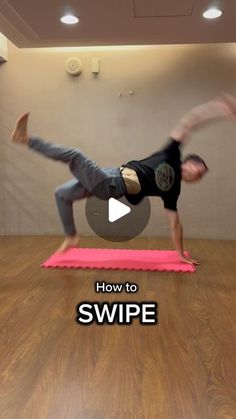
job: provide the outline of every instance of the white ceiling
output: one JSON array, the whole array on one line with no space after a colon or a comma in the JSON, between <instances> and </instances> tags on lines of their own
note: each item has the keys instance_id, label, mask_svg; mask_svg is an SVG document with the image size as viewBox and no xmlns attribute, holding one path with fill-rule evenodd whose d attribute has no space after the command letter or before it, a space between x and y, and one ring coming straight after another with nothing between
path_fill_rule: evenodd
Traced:
<instances>
[{"instance_id":1,"label":"white ceiling","mask_svg":"<svg viewBox=\"0 0 236 419\"><path fill-rule=\"evenodd\" d=\"M236 0L221 0L224 12L222 17L214 20L207 20L202 17L202 13L213 0L0 0L0 31L9 39L19 47L79 46L116 45L180 44L201 43L236 42ZM62 15L71 11L80 18L80 24L73 26L63 25L59 20Z\"/></svg>"}]
</instances>

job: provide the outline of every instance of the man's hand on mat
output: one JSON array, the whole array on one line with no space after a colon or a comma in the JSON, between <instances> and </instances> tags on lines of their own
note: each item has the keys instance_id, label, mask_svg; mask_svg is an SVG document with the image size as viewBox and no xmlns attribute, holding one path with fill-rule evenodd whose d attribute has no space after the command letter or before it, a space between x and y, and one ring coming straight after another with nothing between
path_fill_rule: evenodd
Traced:
<instances>
[{"instance_id":1,"label":"man's hand on mat","mask_svg":"<svg viewBox=\"0 0 236 419\"><path fill-rule=\"evenodd\" d=\"M187 263L193 265L198 265L201 264L197 261L191 258L186 257L182 255L181 254L180 259L181 261L185 263Z\"/></svg>"},{"instance_id":2,"label":"man's hand on mat","mask_svg":"<svg viewBox=\"0 0 236 419\"><path fill-rule=\"evenodd\" d=\"M79 243L80 239L78 235L77 234L72 236L67 236L65 240L64 240L62 244L57 251L58 252L63 252L70 248L72 248L79 247Z\"/></svg>"}]
</instances>

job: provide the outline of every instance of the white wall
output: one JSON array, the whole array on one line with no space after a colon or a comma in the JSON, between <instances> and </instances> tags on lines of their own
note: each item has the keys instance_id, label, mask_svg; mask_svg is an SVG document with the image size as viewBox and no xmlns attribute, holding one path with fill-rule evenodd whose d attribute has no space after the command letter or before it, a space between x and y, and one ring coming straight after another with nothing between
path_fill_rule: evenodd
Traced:
<instances>
[{"instance_id":1,"label":"white wall","mask_svg":"<svg viewBox=\"0 0 236 419\"><path fill-rule=\"evenodd\" d=\"M131 159L142 158L159 148L166 140L171 129L181 116L192 107L210 99L224 89L236 94L235 76L236 72L236 45L232 44L145 47L70 50L51 49L21 50L10 44L8 62L0 66L0 185L1 189L0 234L53 234L62 232L54 201L53 189L59 184L69 179L71 175L66 167L59 163L52 162L9 142L10 132L18 115L25 111L31 110L30 131L55 142L78 147L102 166L117 166ZM236 123L220 121L194 134L185 152L197 152L205 158L210 168L210 173L201 183L191 186L183 185L179 208L187 237L236 239L235 215L236 211L236 171L235 167L236 145ZM152 217L143 235L167 236L169 232L161 201L155 197L152 201ZM65 60L71 56L78 56L82 61L85 70L79 78L70 78L64 71ZM83 203L76 206L76 219L81 234L92 234L84 216ZM96 78L90 73L91 59L94 55L101 60L101 74ZM136 92L132 97L128 93L130 88ZM123 93L122 97L118 96L119 92Z\"/></svg>"}]
</instances>

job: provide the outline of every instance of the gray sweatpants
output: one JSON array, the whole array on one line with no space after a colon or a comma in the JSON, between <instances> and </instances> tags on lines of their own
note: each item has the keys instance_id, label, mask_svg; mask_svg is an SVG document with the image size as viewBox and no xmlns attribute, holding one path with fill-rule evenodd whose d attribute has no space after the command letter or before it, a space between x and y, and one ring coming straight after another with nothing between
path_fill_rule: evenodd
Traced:
<instances>
[{"instance_id":1,"label":"gray sweatpants","mask_svg":"<svg viewBox=\"0 0 236 419\"><path fill-rule=\"evenodd\" d=\"M94 161L89 159L78 149L67 148L60 145L50 143L40 138L34 137L30 137L29 144L30 149L36 151L49 158L63 162L68 164L74 178L63 184L56 189L55 194L58 209L64 229L65 235L72 235L76 234L76 230L73 213L73 202L93 195L103 200L107 200L111 197L118 199L127 193L126 185L121 175L119 167L105 168L100 168Z\"/></svg>"}]
</instances>

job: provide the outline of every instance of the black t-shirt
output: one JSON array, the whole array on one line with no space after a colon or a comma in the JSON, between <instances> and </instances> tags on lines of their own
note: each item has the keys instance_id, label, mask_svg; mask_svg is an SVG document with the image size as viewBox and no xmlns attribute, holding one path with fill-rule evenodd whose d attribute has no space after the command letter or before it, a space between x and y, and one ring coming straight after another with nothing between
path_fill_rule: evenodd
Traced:
<instances>
[{"instance_id":1,"label":"black t-shirt","mask_svg":"<svg viewBox=\"0 0 236 419\"><path fill-rule=\"evenodd\" d=\"M137 194L127 194L125 195L127 199L132 205L136 205L146 196L160 196L164 203L164 208L177 211L177 201L180 193L181 185L181 158L180 147L181 143L171 138L170 138L168 143L164 148L144 159L138 161L133 160L121 166L131 168L135 170L137 174L141 187L141 191Z\"/></svg>"}]
</instances>

